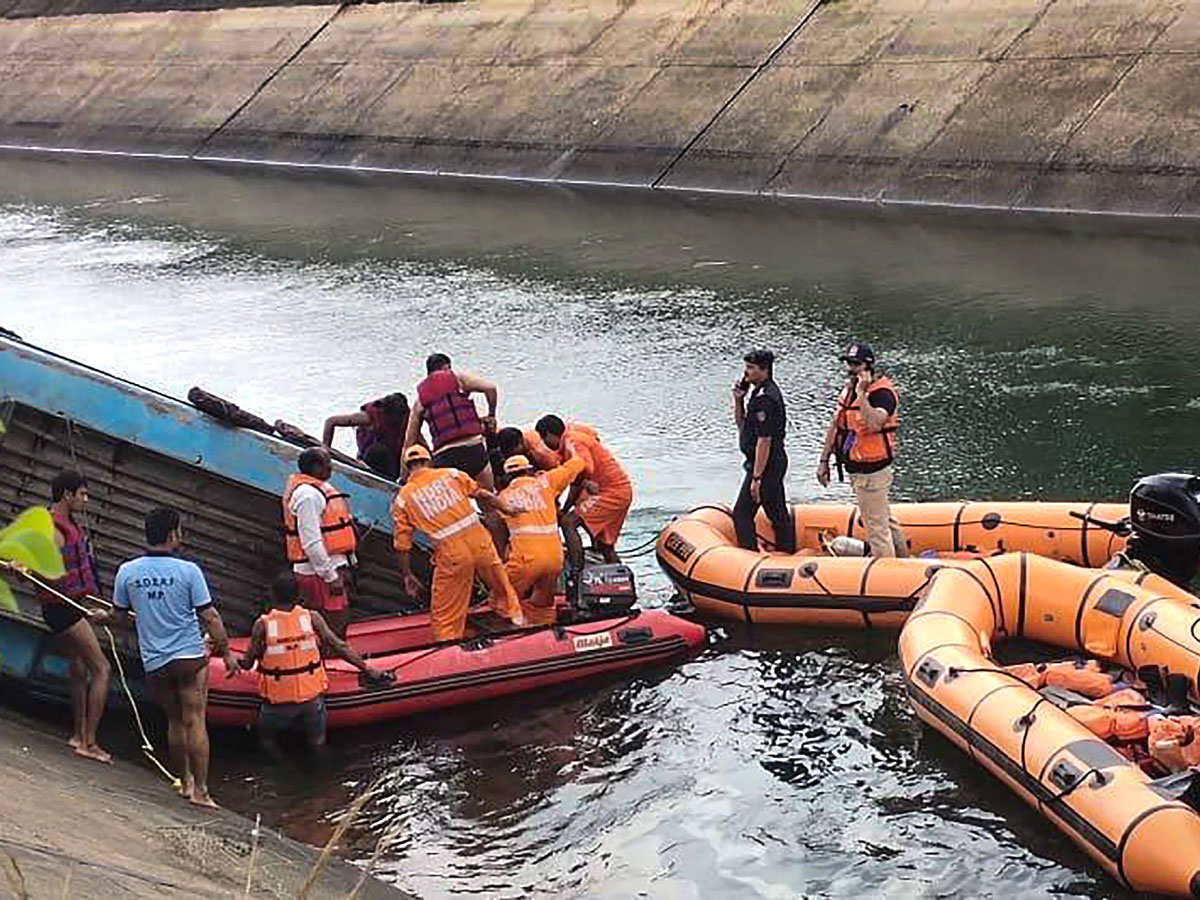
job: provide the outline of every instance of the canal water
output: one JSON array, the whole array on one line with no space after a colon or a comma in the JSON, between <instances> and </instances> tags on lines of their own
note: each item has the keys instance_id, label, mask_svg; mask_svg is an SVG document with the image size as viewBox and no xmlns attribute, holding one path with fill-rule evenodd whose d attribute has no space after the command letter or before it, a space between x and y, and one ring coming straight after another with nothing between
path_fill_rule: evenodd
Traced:
<instances>
[{"instance_id":1,"label":"canal water","mask_svg":"<svg viewBox=\"0 0 1200 900\"><path fill-rule=\"evenodd\" d=\"M733 500L741 476L728 394L746 348L772 347L788 407L789 494L795 501L847 500L843 486L820 490L812 474L839 377L838 351L851 337L869 341L903 393L903 425L897 492L903 498L1121 498L1140 474L1196 468L1200 241L1180 227L1136 238L1137 222L1027 220L790 206L524 187L77 160L0 160L0 323L31 341L178 396L196 383L272 420L281 416L318 432L323 418L391 390L412 391L427 353L437 350L500 383L502 420L526 424L547 411L594 423L634 476L637 498L622 543L631 548L652 538L670 516L702 503ZM347 835L350 855L419 896L681 898L1121 896L1112 881L1055 831L944 741L918 726L904 701L892 634L717 627L703 656L674 670L544 698L528 698L336 737L327 764L262 767L241 735L216 736L214 794L299 838L323 844L339 814L369 782L383 786ZM664 603L670 589L649 555L634 559L646 603Z\"/></svg>"}]
</instances>

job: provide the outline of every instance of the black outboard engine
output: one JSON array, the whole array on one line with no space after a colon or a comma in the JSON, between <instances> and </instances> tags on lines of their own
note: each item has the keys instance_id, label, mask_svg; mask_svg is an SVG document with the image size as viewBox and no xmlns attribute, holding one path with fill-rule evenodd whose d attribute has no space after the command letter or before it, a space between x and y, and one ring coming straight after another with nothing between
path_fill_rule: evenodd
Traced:
<instances>
[{"instance_id":1,"label":"black outboard engine","mask_svg":"<svg viewBox=\"0 0 1200 900\"><path fill-rule=\"evenodd\" d=\"M624 564L604 564L586 563L578 574L572 604L576 617L594 619L626 615L636 602L636 586L632 570Z\"/></svg>"},{"instance_id":2,"label":"black outboard engine","mask_svg":"<svg viewBox=\"0 0 1200 900\"><path fill-rule=\"evenodd\" d=\"M1133 530L1126 547L1126 555L1143 563L1152 571L1182 586L1186 586L1195 576L1200 565L1200 477L1186 474L1168 473L1145 477L1136 483L1130 494L1130 525Z\"/></svg>"}]
</instances>

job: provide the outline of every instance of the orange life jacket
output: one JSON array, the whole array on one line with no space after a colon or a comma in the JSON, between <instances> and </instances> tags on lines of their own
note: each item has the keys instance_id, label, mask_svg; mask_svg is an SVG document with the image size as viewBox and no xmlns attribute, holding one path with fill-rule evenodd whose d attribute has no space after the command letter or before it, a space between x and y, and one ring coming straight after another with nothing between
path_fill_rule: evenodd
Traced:
<instances>
[{"instance_id":1,"label":"orange life jacket","mask_svg":"<svg viewBox=\"0 0 1200 900\"><path fill-rule=\"evenodd\" d=\"M306 562L307 557L300 541L296 517L290 508L291 497L298 486L306 484L316 487L327 501L320 522L323 542L327 553L346 555L353 553L358 545L350 508L348 495L339 492L326 482L302 473L296 473L289 477L282 499L283 517L287 558L290 563Z\"/></svg>"},{"instance_id":2,"label":"orange life jacket","mask_svg":"<svg viewBox=\"0 0 1200 900\"><path fill-rule=\"evenodd\" d=\"M1045 685L1063 688L1093 699L1104 698L1114 692L1117 679L1117 675L1104 671L1097 660L1085 660L1048 663L1045 672Z\"/></svg>"},{"instance_id":3,"label":"orange life jacket","mask_svg":"<svg viewBox=\"0 0 1200 900\"><path fill-rule=\"evenodd\" d=\"M1131 709L1115 708L1100 705L1080 704L1066 708L1069 714L1100 738L1106 741L1134 742L1147 739L1150 732L1149 727L1148 712Z\"/></svg>"},{"instance_id":4,"label":"orange life jacket","mask_svg":"<svg viewBox=\"0 0 1200 900\"><path fill-rule=\"evenodd\" d=\"M1090 699L1106 698L1116 690L1117 675L1105 671L1097 660L1068 660L1059 662L1018 664L1006 667L1007 671L1024 681L1036 690L1046 686L1056 687L1072 691Z\"/></svg>"},{"instance_id":5,"label":"orange life jacket","mask_svg":"<svg viewBox=\"0 0 1200 900\"><path fill-rule=\"evenodd\" d=\"M894 459L894 450L899 421L899 398L892 381L885 376L880 376L868 387L867 394L883 389L891 391L897 400L896 408L890 413L880 431L868 429L857 400L856 386L852 383L846 387L838 401L835 448L839 461L866 464L891 463Z\"/></svg>"},{"instance_id":6,"label":"orange life jacket","mask_svg":"<svg viewBox=\"0 0 1200 900\"><path fill-rule=\"evenodd\" d=\"M258 665L260 694L268 703L304 703L328 691L328 680L318 646L318 639L308 610L299 605L287 611L274 609L261 617L266 631L266 650Z\"/></svg>"}]
</instances>

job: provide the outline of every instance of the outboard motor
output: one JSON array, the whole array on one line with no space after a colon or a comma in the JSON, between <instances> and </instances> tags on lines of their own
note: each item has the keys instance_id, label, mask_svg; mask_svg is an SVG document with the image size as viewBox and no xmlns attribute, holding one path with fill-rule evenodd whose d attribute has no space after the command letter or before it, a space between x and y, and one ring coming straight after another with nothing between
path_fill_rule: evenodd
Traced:
<instances>
[{"instance_id":1,"label":"outboard motor","mask_svg":"<svg viewBox=\"0 0 1200 900\"><path fill-rule=\"evenodd\" d=\"M572 604L576 617L594 619L626 615L634 605L637 599L635 581L632 570L624 564L603 564L587 563L578 574L572 599Z\"/></svg>"},{"instance_id":2,"label":"outboard motor","mask_svg":"<svg viewBox=\"0 0 1200 900\"><path fill-rule=\"evenodd\" d=\"M1195 576L1200 565L1200 477L1186 474L1168 473L1145 477L1136 483L1130 494L1130 526L1132 530L1125 552L1130 557L1143 563L1152 571L1182 586L1186 586Z\"/></svg>"}]
</instances>

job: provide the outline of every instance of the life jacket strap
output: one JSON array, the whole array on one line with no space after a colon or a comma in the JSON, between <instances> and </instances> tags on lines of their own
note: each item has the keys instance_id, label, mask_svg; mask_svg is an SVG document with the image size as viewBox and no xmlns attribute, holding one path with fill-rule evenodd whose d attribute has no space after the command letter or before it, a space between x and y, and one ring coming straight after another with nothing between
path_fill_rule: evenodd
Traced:
<instances>
[{"instance_id":1,"label":"life jacket strap","mask_svg":"<svg viewBox=\"0 0 1200 900\"><path fill-rule=\"evenodd\" d=\"M320 661L316 661L307 665L299 667L282 669L266 668L259 666L259 672L261 674L273 677L277 679L281 677L312 673L318 670L322 665Z\"/></svg>"}]
</instances>

